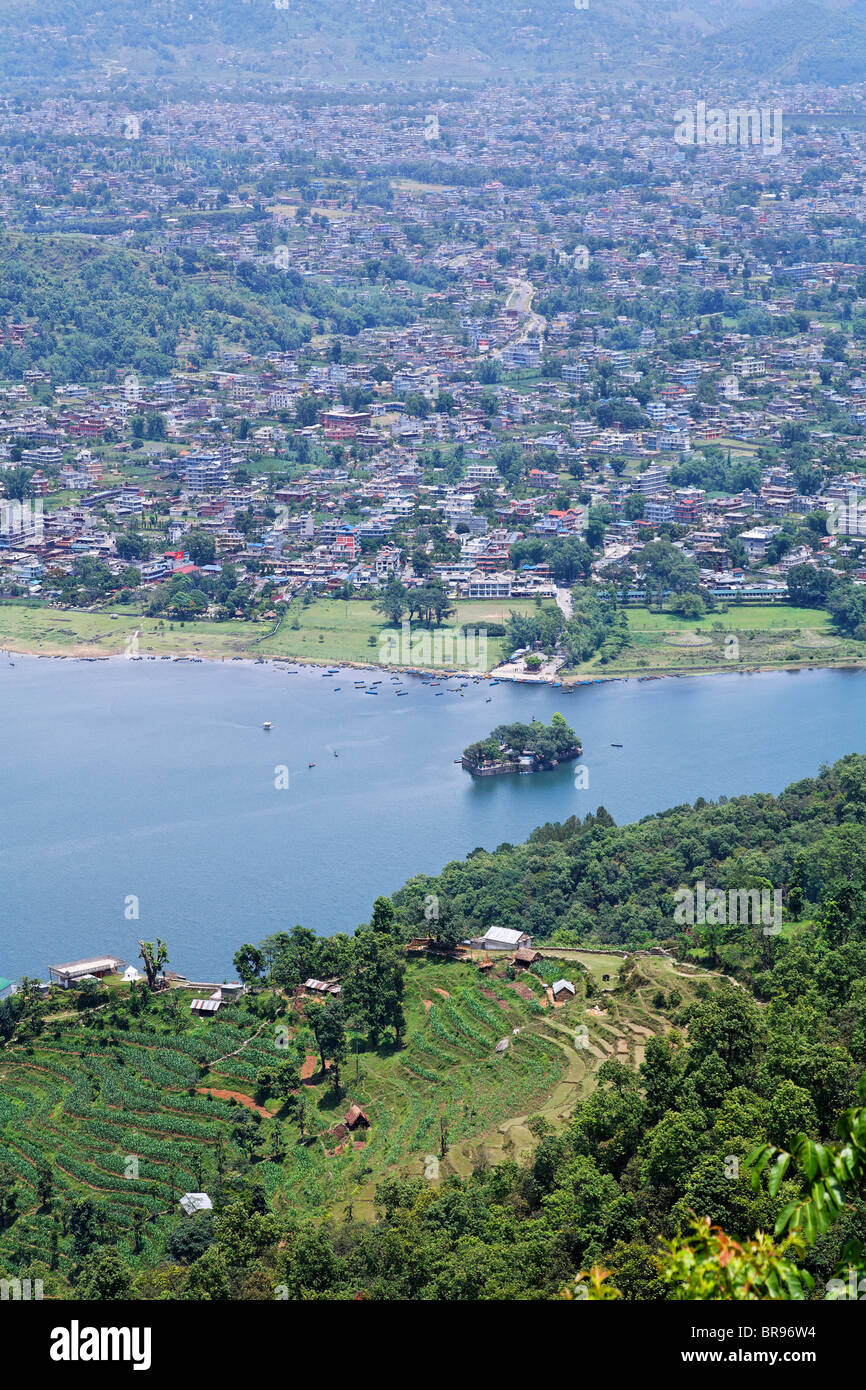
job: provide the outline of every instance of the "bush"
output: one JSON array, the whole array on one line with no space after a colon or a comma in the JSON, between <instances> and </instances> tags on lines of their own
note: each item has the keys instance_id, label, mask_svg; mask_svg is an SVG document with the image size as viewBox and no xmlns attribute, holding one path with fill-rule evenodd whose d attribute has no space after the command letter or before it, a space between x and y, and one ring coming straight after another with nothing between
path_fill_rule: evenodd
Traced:
<instances>
[{"instance_id":1,"label":"bush","mask_svg":"<svg viewBox=\"0 0 866 1390\"><path fill-rule=\"evenodd\" d=\"M185 1264L189 1264L201 1257L213 1242L213 1214L209 1211L199 1213L190 1218L186 1218L176 1226L169 1236L166 1247L168 1254L174 1259Z\"/></svg>"}]
</instances>

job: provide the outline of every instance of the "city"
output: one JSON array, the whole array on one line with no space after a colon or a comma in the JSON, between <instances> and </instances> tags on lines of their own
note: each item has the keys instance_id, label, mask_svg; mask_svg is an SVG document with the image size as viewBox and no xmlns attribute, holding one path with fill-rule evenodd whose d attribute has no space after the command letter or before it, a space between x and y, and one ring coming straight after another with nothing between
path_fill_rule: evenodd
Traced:
<instances>
[{"instance_id":1,"label":"city","mask_svg":"<svg viewBox=\"0 0 866 1390\"><path fill-rule=\"evenodd\" d=\"M660 1367L699 1361L828 1362L840 1339L819 1309L866 1288L866 752L860 748L866 657L866 36L856 9L703 4L695 12L589 0L494 7L346 0L324 13L305 0L218 0L195 8L52 2L0 22L0 708L4 709L4 835L0 847L0 1302L52 1306L52 1359L164 1364L185 1304L248 1307L250 1338L267 1336L266 1309L297 1302L615 1302L616 1326L658 1338ZM726 1316L729 1302L762 1304L754 1335Z\"/></svg>"}]
</instances>

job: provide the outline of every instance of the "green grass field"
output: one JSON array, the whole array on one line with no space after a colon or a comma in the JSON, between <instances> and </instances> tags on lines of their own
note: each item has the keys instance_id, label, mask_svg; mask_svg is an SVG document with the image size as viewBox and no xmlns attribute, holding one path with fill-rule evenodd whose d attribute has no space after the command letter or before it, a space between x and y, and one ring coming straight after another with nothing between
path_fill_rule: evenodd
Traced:
<instances>
[{"instance_id":1,"label":"green grass field","mask_svg":"<svg viewBox=\"0 0 866 1390\"><path fill-rule=\"evenodd\" d=\"M374 608L372 601L358 600L318 599L306 609L296 602L289 611L278 633L261 644L260 654L287 656L310 660L377 662L381 635L391 627ZM461 627L467 625L482 628L488 623L506 624L510 611L527 612L534 608L530 601L477 601L457 601L454 613L441 630L442 634L450 633L453 641ZM506 653L507 639L492 637L487 640L487 667L497 664ZM424 629L412 623L412 634L424 633Z\"/></svg>"},{"instance_id":2,"label":"green grass field","mask_svg":"<svg viewBox=\"0 0 866 1390\"><path fill-rule=\"evenodd\" d=\"M0 648L46 655L122 655L136 632L141 656L198 656L209 659L280 658L331 664L350 662L366 665L388 660L382 634L391 629L371 601L319 598L306 608L296 601L276 629L273 620L181 623L145 617L128 605L95 612L65 611L22 601L0 603ZM866 661L866 646L836 633L827 614L818 609L742 605L695 620L640 608L628 609L629 644L614 657L600 651L580 667L564 673L567 678L652 674L681 674L761 668L850 665ZM456 638L459 628L506 623L510 611L535 611L529 600L457 601L454 612L439 634L451 637L454 660L447 660L447 640L440 661L431 640L428 659L391 659L391 664L458 666ZM488 670L508 655L506 638L488 638L485 663ZM412 624L412 639L427 630Z\"/></svg>"},{"instance_id":3,"label":"green grass field","mask_svg":"<svg viewBox=\"0 0 866 1390\"><path fill-rule=\"evenodd\" d=\"M667 612L635 608L627 610L629 642L616 656L599 652L569 675L601 675L685 674L702 672L858 664L866 661L866 645L838 635L825 611L800 607L731 605L727 612L710 613L699 619L689 619Z\"/></svg>"},{"instance_id":4,"label":"green grass field","mask_svg":"<svg viewBox=\"0 0 866 1390\"><path fill-rule=\"evenodd\" d=\"M256 654L256 642L273 629L273 623L230 621L225 623L193 622L182 625L145 617L127 608L117 608L96 613L67 611L29 604L0 603L0 647L43 654L78 655L120 655L126 651L128 641L137 631L140 654L193 654L212 657Z\"/></svg>"},{"instance_id":5,"label":"green grass field","mask_svg":"<svg viewBox=\"0 0 866 1390\"><path fill-rule=\"evenodd\" d=\"M146 617L126 606L94 613L61 610L25 603L0 603L0 647L45 654L86 655L119 655L127 651L129 639L138 631L138 652L143 655L195 655L216 659L243 656L288 657L306 661L375 663L379 658L380 634L389 626L368 600L351 600L317 599L307 609L294 603L273 636L274 621L189 622L182 624ZM534 606L528 601L478 601L457 602L455 612L441 631L455 638L460 625L483 626L487 623L505 623L511 610L525 612ZM504 653L507 639L492 637L487 641L487 667L499 663ZM424 631L413 624L413 632Z\"/></svg>"}]
</instances>

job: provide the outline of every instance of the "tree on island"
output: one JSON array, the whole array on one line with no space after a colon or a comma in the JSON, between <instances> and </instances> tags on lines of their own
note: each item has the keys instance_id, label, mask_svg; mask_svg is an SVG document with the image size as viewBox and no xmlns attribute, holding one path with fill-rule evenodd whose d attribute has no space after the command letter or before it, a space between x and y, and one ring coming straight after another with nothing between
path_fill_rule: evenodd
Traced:
<instances>
[{"instance_id":1,"label":"tree on island","mask_svg":"<svg viewBox=\"0 0 866 1390\"><path fill-rule=\"evenodd\" d=\"M581 750L581 740L560 713L554 713L550 727L535 719L531 724L519 723L498 725L487 738L468 746L463 753L464 760L472 767L479 768L502 762L512 761L525 753L531 753L539 763L546 765L577 756Z\"/></svg>"}]
</instances>

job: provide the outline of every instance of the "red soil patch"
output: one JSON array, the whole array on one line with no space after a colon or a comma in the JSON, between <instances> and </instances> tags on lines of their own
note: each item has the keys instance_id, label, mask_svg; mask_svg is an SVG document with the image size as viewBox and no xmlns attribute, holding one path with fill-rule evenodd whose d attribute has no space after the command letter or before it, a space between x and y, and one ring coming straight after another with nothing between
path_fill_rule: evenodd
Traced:
<instances>
[{"instance_id":1,"label":"red soil patch","mask_svg":"<svg viewBox=\"0 0 866 1390\"><path fill-rule=\"evenodd\" d=\"M480 992L481 992L483 996L498 1004L501 1009L508 1011L509 1007L508 1002L499 998L493 990L484 988L481 988Z\"/></svg>"},{"instance_id":2,"label":"red soil patch","mask_svg":"<svg viewBox=\"0 0 866 1390\"><path fill-rule=\"evenodd\" d=\"M531 1001L534 997L533 993L527 985L517 982L512 982L508 986L517 993L523 1000Z\"/></svg>"},{"instance_id":3,"label":"red soil patch","mask_svg":"<svg viewBox=\"0 0 866 1390\"><path fill-rule=\"evenodd\" d=\"M435 992L436 992L442 997L446 999L450 998L449 992L439 987L434 987Z\"/></svg>"},{"instance_id":4,"label":"red soil patch","mask_svg":"<svg viewBox=\"0 0 866 1390\"><path fill-rule=\"evenodd\" d=\"M300 1077L302 1082L311 1080L319 1071L319 1059L314 1055L307 1055L300 1071ZM326 1063L326 1071L330 1070L332 1064L329 1059Z\"/></svg>"},{"instance_id":5,"label":"red soil patch","mask_svg":"<svg viewBox=\"0 0 866 1390\"><path fill-rule=\"evenodd\" d=\"M272 1118L271 1113L264 1107L259 1105L249 1096L241 1092L223 1089L200 1087L196 1091L201 1094L209 1094L219 1099L233 1099L243 1106L255 1111L264 1118Z\"/></svg>"}]
</instances>

